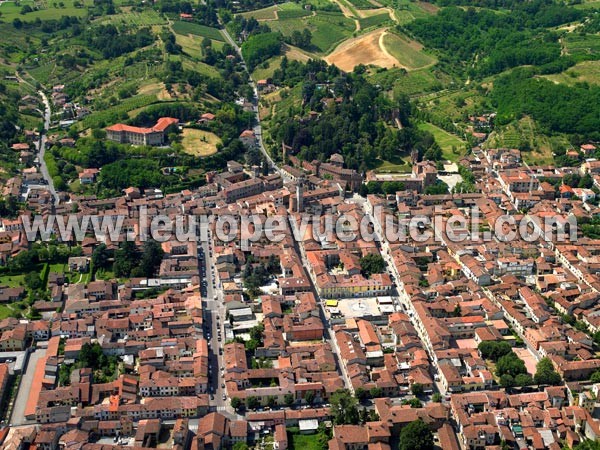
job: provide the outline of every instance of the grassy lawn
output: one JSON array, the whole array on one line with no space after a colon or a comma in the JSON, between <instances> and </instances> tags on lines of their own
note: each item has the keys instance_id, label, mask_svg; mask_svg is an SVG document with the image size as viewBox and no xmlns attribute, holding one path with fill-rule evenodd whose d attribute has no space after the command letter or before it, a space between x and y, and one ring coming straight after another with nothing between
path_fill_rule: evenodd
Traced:
<instances>
[{"instance_id":1,"label":"grassy lawn","mask_svg":"<svg viewBox=\"0 0 600 450\"><path fill-rule=\"evenodd\" d=\"M411 40L404 36L393 33L389 33L384 36L384 44L389 53L393 56L405 67L410 70L418 69L435 64L437 61L434 57L424 52L422 45L415 41Z\"/></svg>"},{"instance_id":2,"label":"grassy lawn","mask_svg":"<svg viewBox=\"0 0 600 450\"><path fill-rule=\"evenodd\" d=\"M54 264L50 264L49 271L50 274L52 272L57 273L64 274L67 268L66 269L66 264L62 263L56 263Z\"/></svg>"},{"instance_id":3,"label":"grassy lawn","mask_svg":"<svg viewBox=\"0 0 600 450\"><path fill-rule=\"evenodd\" d=\"M401 157L397 157L394 161L388 161L382 160L375 170L375 172L380 173L407 173L411 171L411 166L409 162Z\"/></svg>"},{"instance_id":4,"label":"grassy lawn","mask_svg":"<svg viewBox=\"0 0 600 450\"><path fill-rule=\"evenodd\" d=\"M290 428L288 431L288 436L289 446L290 450L321 450L322 448L318 440L318 434L306 435L300 434L297 428Z\"/></svg>"},{"instance_id":5,"label":"grassy lawn","mask_svg":"<svg viewBox=\"0 0 600 450\"><path fill-rule=\"evenodd\" d=\"M560 74L545 75L544 77L554 82L570 85L577 83L586 82L592 84L600 85L600 61L586 61L579 63Z\"/></svg>"},{"instance_id":6,"label":"grassy lawn","mask_svg":"<svg viewBox=\"0 0 600 450\"><path fill-rule=\"evenodd\" d=\"M73 6L74 0L63 0L64 7L54 7L52 2L35 2L26 0L22 0L18 6L13 2L4 2L0 4L0 13L2 13L2 20L10 24L15 18L19 18L22 22L33 22L38 18L42 20L59 19L63 16L74 16L81 17L87 14L87 10L85 7L77 8ZM25 14L20 14L22 8L27 5L35 10ZM82 3L86 6L91 6L94 0L83 0Z\"/></svg>"},{"instance_id":7,"label":"grassy lawn","mask_svg":"<svg viewBox=\"0 0 600 450\"><path fill-rule=\"evenodd\" d=\"M2 304L0 304L0 320L10 317L13 311L6 305Z\"/></svg>"},{"instance_id":8,"label":"grassy lawn","mask_svg":"<svg viewBox=\"0 0 600 450\"><path fill-rule=\"evenodd\" d=\"M442 149L444 159L456 162L465 152L465 145L464 141L440 128L430 123L424 122L418 125L419 129L432 133L437 143ZM453 150L453 146L457 150L456 154Z\"/></svg>"},{"instance_id":9,"label":"grassy lawn","mask_svg":"<svg viewBox=\"0 0 600 450\"><path fill-rule=\"evenodd\" d=\"M183 138L182 143L185 153L203 157L212 155L217 152L217 145L222 141L219 137L213 133L207 131L189 128L185 128L183 131Z\"/></svg>"},{"instance_id":10,"label":"grassy lawn","mask_svg":"<svg viewBox=\"0 0 600 450\"><path fill-rule=\"evenodd\" d=\"M184 35L191 34L204 37L208 37L212 40L221 41L225 41L225 39L221 33L218 29L194 23L181 21L177 21L173 23L172 29L175 33Z\"/></svg>"},{"instance_id":11,"label":"grassy lawn","mask_svg":"<svg viewBox=\"0 0 600 450\"><path fill-rule=\"evenodd\" d=\"M98 280L110 280L115 278L114 272L109 270L103 269L98 269L95 274L95 278Z\"/></svg>"},{"instance_id":12,"label":"grassy lawn","mask_svg":"<svg viewBox=\"0 0 600 450\"><path fill-rule=\"evenodd\" d=\"M16 274L12 275L8 274L0 277L0 286L15 287L24 286L25 284L24 279L26 274Z\"/></svg>"}]
</instances>

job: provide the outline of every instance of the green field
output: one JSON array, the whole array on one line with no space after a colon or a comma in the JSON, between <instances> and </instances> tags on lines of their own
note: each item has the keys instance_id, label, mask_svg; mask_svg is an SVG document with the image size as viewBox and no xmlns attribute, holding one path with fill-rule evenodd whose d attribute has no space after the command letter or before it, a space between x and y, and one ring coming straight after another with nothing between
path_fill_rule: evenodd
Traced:
<instances>
[{"instance_id":1,"label":"green field","mask_svg":"<svg viewBox=\"0 0 600 450\"><path fill-rule=\"evenodd\" d=\"M138 95L136 96L122 100L118 105L94 112L86 117L80 122L78 122L77 126L80 131L95 126L107 126L112 124L116 120L114 118L125 117L128 112L135 109L150 105L151 104L157 102L157 95Z\"/></svg>"},{"instance_id":2,"label":"green field","mask_svg":"<svg viewBox=\"0 0 600 450\"><path fill-rule=\"evenodd\" d=\"M578 55L600 57L600 35L594 35L590 34L586 35L581 35L574 33L568 33L563 40L566 53L573 55Z\"/></svg>"},{"instance_id":3,"label":"green field","mask_svg":"<svg viewBox=\"0 0 600 450\"><path fill-rule=\"evenodd\" d=\"M274 11L278 11L277 5L273 5L275 6L270 6L266 8L258 9L259 10L245 12L240 14L241 16L246 18L253 17L258 21L265 20L274 20L277 18Z\"/></svg>"},{"instance_id":4,"label":"green field","mask_svg":"<svg viewBox=\"0 0 600 450\"><path fill-rule=\"evenodd\" d=\"M123 8L123 13L119 14L102 17L99 21L101 23L110 23L116 25L126 25L138 27L145 26L149 26L166 24L167 20L157 12L151 9L148 9L140 12L131 10L131 8Z\"/></svg>"},{"instance_id":5,"label":"green field","mask_svg":"<svg viewBox=\"0 0 600 450\"><path fill-rule=\"evenodd\" d=\"M422 49L420 44L405 37L391 32L384 36L384 44L389 53L397 59L405 67L410 70L413 70L423 68L434 64L438 61L434 57L428 54Z\"/></svg>"},{"instance_id":6,"label":"green field","mask_svg":"<svg viewBox=\"0 0 600 450\"><path fill-rule=\"evenodd\" d=\"M316 16L311 16L302 18L298 18L269 22L269 25L273 31L279 31L285 36L290 36L295 30L300 31L307 27L312 33L312 43L320 53L327 53L333 49L338 43L350 37L355 29L355 25L354 21L345 17L340 13L318 12Z\"/></svg>"},{"instance_id":7,"label":"green field","mask_svg":"<svg viewBox=\"0 0 600 450\"><path fill-rule=\"evenodd\" d=\"M465 151L465 143L461 139L430 123L423 122L418 125L419 129L430 132L434 136L435 140L442 149L444 159L456 162L460 156L464 155ZM454 149L458 152L454 153L453 149Z\"/></svg>"},{"instance_id":8,"label":"green field","mask_svg":"<svg viewBox=\"0 0 600 450\"><path fill-rule=\"evenodd\" d=\"M600 61L585 61L580 63L559 74L546 75L543 77L555 82L570 85L577 83L586 82L592 84L600 85Z\"/></svg>"},{"instance_id":9,"label":"green field","mask_svg":"<svg viewBox=\"0 0 600 450\"><path fill-rule=\"evenodd\" d=\"M372 27L378 27L387 22L391 22L391 18L387 12L381 14L377 14L372 16L358 19L362 31L363 30Z\"/></svg>"},{"instance_id":10,"label":"green field","mask_svg":"<svg viewBox=\"0 0 600 450\"><path fill-rule=\"evenodd\" d=\"M443 75L439 77L433 72L432 68L426 68L407 72L402 69L393 69L374 74L372 78L373 81L384 86L387 90L391 90L395 99L402 95L416 96L428 92L432 92L443 88L449 77Z\"/></svg>"},{"instance_id":11,"label":"green field","mask_svg":"<svg viewBox=\"0 0 600 450\"><path fill-rule=\"evenodd\" d=\"M596 0L591 0L593 1L586 1L580 4L573 5L574 8L579 9L600 9L600 1Z\"/></svg>"},{"instance_id":12,"label":"green field","mask_svg":"<svg viewBox=\"0 0 600 450\"><path fill-rule=\"evenodd\" d=\"M348 2L352 4L355 8L360 9L374 9L378 7L376 6L369 1L367 0L348 0Z\"/></svg>"},{"instance_id":13,"label":"green field","mask_svg":"<svg viewBox=\"0 0 600 450\"><path fill-rule=\"evenodd\" d=\"M87 8L83 7L77 8L73 6L74 0L63 0L64 7L54 6L54 2L35 2L27 0L23 0L17 4L13 2L2 2L0 5L1 20L10 24L16 17L25 22L29 22L34 21L38 18L42 20L57 19L63 16L74 16L81 17L87 15ZM25 14L21 14L21 10L26 5L30 6L34 11ZM89 6L93 5L93 0L83 0L82 2L85 6Z\"/></svg>"},{"instance_id":14,"label":"green field","mask_svg":"<svg viewBox=\"0 0 600 450\"><path fill-rule=\"evenodd\" d=\"M274 71L280 67L283 56L278 56L268 60L266 63L261 64L255 68L252 74L252 78L255 80L265 79L269 78L273 76Z\"/></svg>"},{"instance_id":15,"label":"green field","mask_svg":"<svg viewBox=\"0 0 600 450\"><path fill-rule=\"evenodd\" d=\"M184 35L189 34L205 37L218 41L225 41L225 40L219 29L209 27L202 25L194 23L181 21L177 21L173 23L172 29L175 33Z\"/></svg>"},{"instance_id":16,"label":"green field","mask_svg":"<svg viewBox=\"0 0 600 450\"><path fill-rule=\"evenodd\" d=\"M294 18L305 17L312 15L313 14L309 11L302 9L285 9L277 12L277 13L279 20L294 19Z\"/></svg>"}]
</instances>

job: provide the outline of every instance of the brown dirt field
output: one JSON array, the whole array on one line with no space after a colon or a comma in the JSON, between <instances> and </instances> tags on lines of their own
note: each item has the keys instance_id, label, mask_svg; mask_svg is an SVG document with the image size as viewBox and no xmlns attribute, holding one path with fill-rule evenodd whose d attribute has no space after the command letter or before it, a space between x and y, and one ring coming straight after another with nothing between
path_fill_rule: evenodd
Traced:
<instances>
[{"instance_id":1,"label":"brown dirt field","mask_svg":"<svg viewBox=\"0 0 600 450\"><path fill-rule=\"evenodd\" d=\"M382 37L387 31L382 28L358 37L347 40L341 44L329 55L324 60L329 64L334 64L339 68L345 71L352 71L354 67L360 64L371 65L387 68L391 68L395 66L401 66L397 59L390 55L382 44Z\"/></svg>"}]
</instances>

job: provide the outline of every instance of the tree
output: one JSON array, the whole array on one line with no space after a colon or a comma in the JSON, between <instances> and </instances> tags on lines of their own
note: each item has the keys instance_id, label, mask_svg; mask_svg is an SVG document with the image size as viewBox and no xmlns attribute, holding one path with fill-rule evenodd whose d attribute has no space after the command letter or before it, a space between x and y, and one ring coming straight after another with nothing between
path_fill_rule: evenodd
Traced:
<instances>
[{"instance_id":1,"label":"tree","mask_svg":"<svg viewBox=\"0 0 600 450\"><path fill-rule=\"evenodd\" d=\"M512 352L512 348L510 344L506 342L502 341L498 342L494 341L483 341L478 345L478 349L483 359L490 359L496 361L501 357Z\"/></svg>"},{"instance_id":2,"label":"tree","mask_svg":"<svg viewBox=\"0 0 600 450\"><path fill-rule=\"evenodd\" d=\"M295 399L293 395L291 394L285 394L284 398L284 402L286 406L292 406L295 401Z\"/></svg>"},{"instance_id":3,"label":"tree","mask_svg":"<svg viewBox=\"0 0 600 450\"><path fill-rule=\"evenodd\" d=\"M534 376L534 380L536 384L542 384L557 385L562 382L561 376L554 370L554 366L549 358L545 357L538 362L536 366L536 372Z\"/></svg>"},{"instance_id":4,"label":"tree","mask_svg":"<svg viewBox=\"0 0 600 450\"><path fill-rule=\"evenodd\" d=\"M358 424L359 420L359 415L356 398L352 396L348 390L341 389L332 394L330 401L330 408L334 424L338 425L347 424Z\"/></svg>"},{"instance_id":5,"label":"tree","mask_svg":"<svg viewBox=\"0 0 600 450\"><path fill-rule=\"evenodd\" d=\"M233 450L248 450L249 448L247 444L248 443L243 442L239 441L241 442L237 442L232 446Z\"/></svg>"},{"instance_id":6,"label":"tree","mask_svg":"<svg viewBox=\"0 0 600 450\"><path fill-rule=\"evenodd\" d=\"M442 401L442 395L439 393L437 392L432 395L432 401L436 403L441 403Z\"/></svg>"},{"instance_id":7,"label":"tree","mask_svg":"<svg viewBox=\"0 0 600 450\"><path fill-rule=\"evenodd\" d=\"M410 423L400 431L398 450L433 450L434 448L433 434L427 425L420 419Z\"/></svg>"},{"instance_id":8,"label":"tree","mask_svg":"<svg viewBox=\"0 0 600 450\"><path fill-rule=\"evenodd\" d=\"M362 402L368 399L370 395L369 396L369 391L361 387L357 387L359 388L355 389L355 395L358 401L361 402Z\"/></svg>"},{"instance_id":9,"label":"tree","mask_svg":"<svg viewBox=\"0 0 600 450\"><path fill-rule=\"evenodd\" d=\"M374 387L370 389L369 393L371 398L379 398L383 396L383 391L381 388L377 387Z\"/></svg>"},{"instance_id":10,"label":"tree","mask_svg":"<svg viewBox=\"0 0 600 450\"><path fill-rule=\"evenodd\" d=\"M95 269L108 267L109 253L107 247L104 243L100 243L94 250L92 254L92 259L91 257L92 264Z\"/></svg>"},{"instance_id":11,"label":"tree","mask_svg":"<svg viewBox=\"0 0 600 450\"><path fill-rule=\"evenodd\" d=\"M522 387L529 386L533 384L533 380L531 376L528 374L519 374L514 377L514 381L516 385Z\"/></svg>"},{"instance_id":12,"label":"tree","mask_svg":"<svg viewBox=\"0 0 600 450\"><path fill-rule=\"evenodd\" d=\"M231 400L231 406L236 410L238 410L243 404L242 400L237 397L233 397Z\"/></svg>"},{"instance_id":13,"label":"tree","mask_svg":"<svg viewBox=\"0 0 600 450\"><path fill-rule=\"evenodd\" d=\"M413 399L404 400L402 401L402 405L408 405L412 407L410 408L420 408L424 405L422 403L419 399L415 398L411 398Z\"/></svg>"},{"instance_id":14,"label":"tree","mask_svg":"<svg viewBox=\"0 0 600 450\"><path fill-rule=\"evenodd\" d=\"M307 403L307 404L311 405L314 402L315 398L315 394L312 390L308 390L310 391L307 391L304 398Z\"/></svg>"},{"instance_id":15,"label":"tree","mask_svg":"<svg viewBox=\"0 0 600 450\"><path fill-rule=\"evenodd\" d=\"M368 278L371 274L378 273L382 273L385 269L385 261L382 256L378 254L372 253L360 258L361 271L364 276Z\"/></svg>"},{"instance_id":16,"label":"tree","mask_svg":"<svg viewBox=\"0 0 600 450\"><path fill-rule=\"evenodd\" d=\"M161 264L164 254L161 244L154 240L149 240L144 243L142 256L139 267L142 275L146 277L150 277L154 276Z\"/></svg>"},{"instance_id":17,"label":"tree","mask_svg":"<svg viewBox=\"0 0 600 450\"><path fill-rule=\"evenodd\" d=\"M250 396L246 398L246 407L249 409L256 409L260 404L259 400L255 397L254 396Z\"/></svg>"},{"instance_id":18,"label":"tree","mask_svg":"<svg viewBox=\"0 0 600 450\"><path fill-rule=\"evenodd\" d=\"M413 395L418 396L420 396L424 394L424 388L422 384L417 383L413 383L411 387L411 391Z\"/></svg>"},{"instance_id":19,"label":"tree","mask_svg":"<svg viewBox=\"0 0 600 450\"><path fill-rule=\"evenodd\" d=\"M505 388L510 388L515 386L515 380L513 376L509 374L504 374L500 376L499 385Z\"/></svg>"},{"instance_id":20,"label":"tree","mask_svg":"<svg viewBox=\"0 0 600 450\"><path fill-rule=\"evenodd\" d=\"M523 374L527 373L524 361L519 358L515 353L511 351L511 353L505 355L499 358L496 365L496 375L500 377L505 374L508 374L514 377L519 374Z\"/></svg>"},{"instance_id":21,"label":"tree","mask_svg":"<svg viewBox=\"0 0 600 450\"><path fill-rule=\"evenodd\" d=\"M27 273L24 280L26 285L30 290L35 290L33 291L40 289L42 286L42 281L38 272L30 272L28 273Z\"/></svg>"}]
</instances>

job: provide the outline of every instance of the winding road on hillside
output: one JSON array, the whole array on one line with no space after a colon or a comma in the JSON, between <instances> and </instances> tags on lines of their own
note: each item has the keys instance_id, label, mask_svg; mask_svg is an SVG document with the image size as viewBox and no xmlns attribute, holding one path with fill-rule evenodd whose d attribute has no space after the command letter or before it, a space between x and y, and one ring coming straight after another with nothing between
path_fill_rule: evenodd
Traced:
<instances>
[{"instance_id":1,"label":"winding road on hillside","mask_svg":"<svg viewBox=\"0 0 600 450\"><path fill-rule=\"evenodd\" d=\"M276 164L265 148L262 137L262 129L259 115L258 104L258 90L242 54L241 49L230 35L224 25L221 31L228 42L228 43L233 46L243 63L244 68L248 73L250 79L249 83L253 90L255 99L254 111L256 119L256 124L253 129L258 141L260 150L271 168L281 176L284 182L288 182L292 181L290 177L283 172Z\"/></svg>"}]
</instances>

